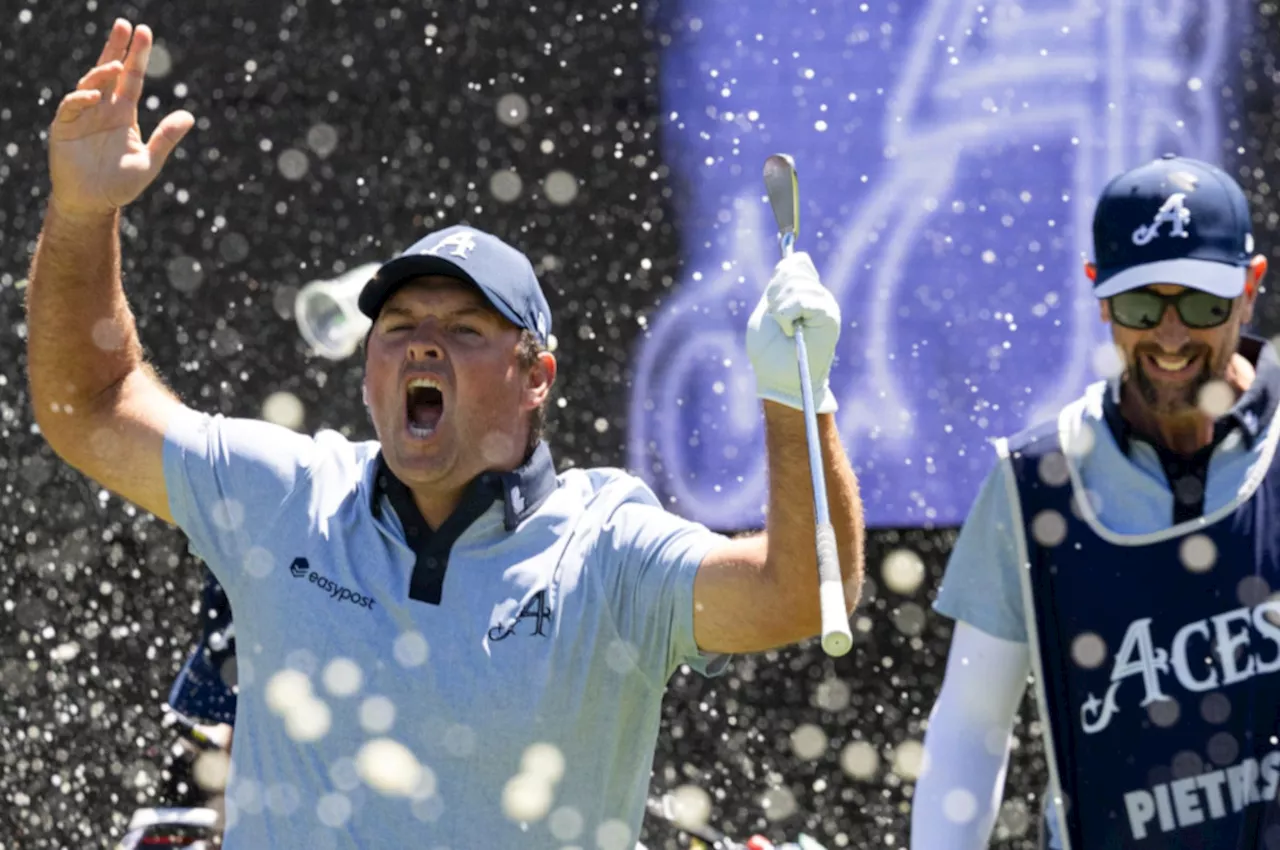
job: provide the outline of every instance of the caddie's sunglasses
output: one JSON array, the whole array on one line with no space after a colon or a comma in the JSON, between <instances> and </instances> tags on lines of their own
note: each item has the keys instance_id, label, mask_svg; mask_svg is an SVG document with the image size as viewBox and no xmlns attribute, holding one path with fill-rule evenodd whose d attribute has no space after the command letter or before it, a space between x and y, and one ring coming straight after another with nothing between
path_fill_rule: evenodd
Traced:
<instances>
[{"instance_id":1,"label":"caddie's sunglasses","mask_svg":"<svg viewBox=\"0 0 1280 850\"><path fill-rule=\"evenodd\" d=\"M1194 329L1207 329L1217 327L1227 321L1231 314L1234 300L1194 289L1186 289L1176 294L1165 295L1151 289L1134 289L1109 297L1110 315L1113 321L1126 328L1138 330L1150 330L1159 325L1167 308L1171 305L1176 309L1178 317L1186 327Z\"/></svg>"}]
</instances>

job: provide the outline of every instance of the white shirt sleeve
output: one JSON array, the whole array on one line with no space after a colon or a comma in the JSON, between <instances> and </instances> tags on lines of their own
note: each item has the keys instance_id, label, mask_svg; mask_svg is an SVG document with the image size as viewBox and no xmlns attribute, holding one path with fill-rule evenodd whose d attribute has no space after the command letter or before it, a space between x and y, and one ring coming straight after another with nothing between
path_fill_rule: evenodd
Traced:
<instances>
[{"instance_id":1,"label":"white shirt sleeve","mask_svg":"<svg viewBox=\"0 0 1280 850\"><path fill-rule=\"evenodd\" d=\"M996 638L963 621L956 624L941 692L930 716L925 737L923 769L915 789L912 810L910 850L986 850L1001 801L1007 765L1008 746L1014 719L1026 687L1030 661L1028 644Z\"/></svg>"}]
</instances>

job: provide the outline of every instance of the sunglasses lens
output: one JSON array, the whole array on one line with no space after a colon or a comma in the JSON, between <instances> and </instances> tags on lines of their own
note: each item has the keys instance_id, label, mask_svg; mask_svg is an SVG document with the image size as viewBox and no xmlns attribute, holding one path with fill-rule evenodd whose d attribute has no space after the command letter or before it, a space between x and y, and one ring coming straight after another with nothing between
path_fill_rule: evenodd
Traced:
<instances>
[{"instance_id":1,"label":"sunglasses lens","mask_svg":"<svg viewBox=\"0 0 1280 850\"><path fill-rule=\"evenodd\" d=\"M1160 324L1164 308L1164 300L1155 293L1139 289L1117 294L1110 299L1110 312L1114 321L1125 327L1133 329L1151 329Z\"/></svg>"},{"instance_id":2,"label":"sunglasses lens","mask_svg":"<svg viewBox=\"0 0 1280 850\"><path fill-rule=\"evenodd\" d=\"M1199 291L1189 291L1178 302L1178 313L1184 324L1191 328L1209 328L1222 324L1230 317L1233 300Z\"/></svg>"}]
</instances>

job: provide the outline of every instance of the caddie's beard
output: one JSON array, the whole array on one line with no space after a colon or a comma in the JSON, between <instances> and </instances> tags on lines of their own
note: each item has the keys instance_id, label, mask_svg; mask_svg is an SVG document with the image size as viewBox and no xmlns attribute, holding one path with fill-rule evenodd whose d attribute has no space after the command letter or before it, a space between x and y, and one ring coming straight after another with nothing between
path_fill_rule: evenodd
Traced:
<instances>
[{"instance_id":1,"label":"caddie's beard","mask_svg":"<svg viewBox=\"0 0 1280 850\"><path fill-rule=\"evenodd\" d=\"M1219 369L1212 350L1202 348L1191 355L1200 359L1200 368L1194 376L1178 384L1160 381L1152 378L1146 367L1145 355L1159 350L1139 348L1134 351L1133 361L1130 366L1128 378L1146 407L1155 416L1170 416L1189 413L1198 406L1200 390L1209 382L1224 375L1228 359L1224 358Z\"/></svg>"}]
</instances>

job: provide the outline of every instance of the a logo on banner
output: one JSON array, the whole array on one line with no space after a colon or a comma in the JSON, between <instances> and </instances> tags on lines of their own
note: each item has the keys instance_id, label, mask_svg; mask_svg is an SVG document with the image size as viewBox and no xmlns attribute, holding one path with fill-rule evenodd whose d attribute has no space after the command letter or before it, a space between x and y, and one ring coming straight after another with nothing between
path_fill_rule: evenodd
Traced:
<instances>
[{"instance_id":1,"label":"a logo on banner","mask_svg":"<svg viewBox=\"0 0 1280 850\"><path fill-rule=\"evenodd\" d=\"M809 252L846 318L830 386L840 405L835 421L860 476L868 524L883 527L959 525L995 460L987 442L1048 419L1096 379L1093 353L1107 338L1077 258L1090 255L1092 203L1109 178L1168 151L1209 160L1219 156L1223 105L1214 85L1191 90L1185 80L1210 78L1232 58L1240 4L1125 0L1099 16L1090 4L1055 2L1028 5L1019 15L990 15L990 0L903 0L892 39L875 43L858 3L816 4L806 26L854 39L827 39L796 54L787 38L795 11L788 0L743 3L685 0L677 14L703 24L673 40L662 52L663 160L687 195L681 199L683 275L647 319L633 367L627 462L671 510L722 531L761 527L768 483L760 407L743 342L745 323L779 256L759 170L767 156L784 149L796 159L804 215L796 249ZM1184 201L1172 199L1157 221L1145 222L1138 239L1178 239L1190 226ZM1054 31L1053 61L1045 61L1040 33ZM1183 178L1170 192L1195 191Z\"/></svg>"}]
</instances>

